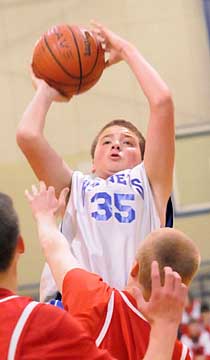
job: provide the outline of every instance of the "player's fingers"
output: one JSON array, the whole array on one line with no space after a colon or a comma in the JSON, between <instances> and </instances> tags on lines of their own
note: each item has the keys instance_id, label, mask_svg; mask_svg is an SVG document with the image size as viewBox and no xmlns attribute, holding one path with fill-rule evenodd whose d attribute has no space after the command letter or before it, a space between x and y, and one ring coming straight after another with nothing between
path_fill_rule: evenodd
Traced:
<instances>
[{"instance_id":1,"label":"player's fingers","mask_svg":"<svg viewBox=\"0 0 210 360\"><path fill-rule=\"evenodd\" d=\"M66 208L67 202L67 197L70 190L68 189L70 188L66 188L61 191L58 201L58 204L57 215L60 215L62 217L64 216Z\"/></svg>"},{"instance_id":2,"label":"player's fingers","mask_svg":"<svg viewBox=\"0 0 210 360\"><path fill-rule=\"evenodd\" d=\"M174 283L175 279L172 268L167 266L165 268L164 266L165 278L164 285L165 291L169 293L174 290Z\"/></svg>"},{"instance_id":3,"label":"player's fingers","mask_svg":"<svg viewBox=\"0 0 210 360\"><path fill-rule=\"evenodd\" d=\"M174 290L176 293L180 293L181 287L181 285L182 281L180 276L177 272L173 271L174 281Z\"/></svg>"},{"instance_id":4,"label":"player's fingers","mask_svg":"<svg viewBox=\"0 0 210 360\"><path fill-rule=\"evenodd\" d=\"M33 199L33 197L27 189L25 191L25 195L27 199L31 202Z\"/></svg>"},{"instance_id":5,"label":"player's fingers","mask_svg":"<svg viewBox=\"0 0 210 360\"><path fill-rule=\"evenodd\" d=\"M140 310L144 313L145 308L147 304L147 303L144 299L144 298L140 289L136 287L133 287L132 289L132 293L137 303L137 305L139 309Z\"/></svg>"},{"instance_id":6,"label":"player's fingers","mask_svg":"<svg viewBox=\"0 0 210 360\"><path fill-rule=\"evenodd\" d=\"M103 28L102 25L103 24L101 24L97 21L93 19L90 21L91 26L95 27L94 28L99 30L99 31Z\"/></svg>"},{"instance_id":7,"label":"player's fingers","mask_svg":"<svg viewBox=\"0 0 210 360\"><path fill-rule=\"evenodd\" d=\"M42 192L46 191L46 185L44 181L40 181L39 184L40 192Z\"/></svg>"},{"instance_id":8,"label":"player's fingers","mask_svg":"<svg viewBox=\"0 0 210 360\"><path fill-rule=\"evenodd\" d=\"M53 186L49 186L47 191L48 191L49 196L55 196L55 188Z\"/></svg>"},{"instance_id":9,"label":"player's fingers","mask_svg":"<svg viewBox=\"0 0 210 360\"><path fill-rule=\"evenodd\" d=\"M101 41L101 44L105 44L106 43L106 39L105 38L102 34L100 29L98 28L93 28L91 31L95 36L100 43Z\"/></svg>"},{"instance_id":10,"label":"player's fingers","mask_svg":"<svg viewBox=\"0 0 210 360\"><path fill-rule=\"evenodd\" d=\"M156 290L160 288L161 284L160 277L159 269L159 265L157 261L153 261L151 265L151 281L152 289L152 293Z\"/></svg>"},{"instance_id":11,"label":"player's fingers","mask_svg":"<svg viewBox=\"0 0 210 360\"><path fill-rule=\"evenodd\" d=\"M95 34L96 36L96 37L101 44L105 45L106 43L106 41L104 37L99 34ZM95 33L94 30L93 33Z\"/></svg>"},{"instance_id":12,"label":"player's fingers","mask_svg":"<svg viewBox=\"0 0 210 360\"><path fill-rule=\"evenodd\" d=\"M33 184L31 188L32 188L32 192L33 196L37 195L38 193L37 187Z\"/></svg>"},{"instance_id":13,"label":"player's fingers","mask_svg":"<svg viewBox=\"0 0 210 360\"><path fill-rule=\"evenodd\" d=\"M94 28L91 30L92 34L93 32L95 36L101 36L101 32L100 29L96 28Z\"/></svg>"},{"instance_id":14,"label":"player's fingers","mask_svg":"<svg viewBox=\"0 0 210 360\"><path fill-rule=\"evenodd\" d=\"M183 283L182 283L181 279L180 281L176 280L175 287L176 292L176 296L179 298L180 302L185 303L187 295L188 290L187 286Z\"/></svg>"},{"instance_id":15,"label":"player's fingers","mask_svg":"<svg viewBox=\"0 0 210 360\"><path fill-rule=\"evenodd\" d=\"M183 283L181 283L181 295L183 302L183 304L186 304L186 302L188 291L188 287Z\"/></svg>"},{"instance_id":16,"label":"player's fingers","mask_svg":"<svg viewBox=\"0 0 210 360\"><path fill-rule=\"evenodd\" d=\"M106 60L105 64L105 68L112 66L111 65L110 61L108 60L110 59Z\"/></svg>"},{"instance_id":17,"label":"player's fingers","mask_svg":"<svg viewBox=\"0 0 210 360\"><path fill-rule=\"evenodd\" d=\"M63 189L62 190L59 197L59 203L65 203L66 205L66 198L69 192L70 191L68 187L67 187Z\"/></svg>"},{"instance_id":18,"label":"player's fingers","mask_svg":"<svg viewBox=\"0 0 210 360\"><path fill-rule=\"evenodd\" d=\"M90 21L92 22L90 22L94 29L94 30L98 30L99 33L100 31L100 35L106 38L107 37L108 37L110 32L109 31L107 28L97 21L93 20Z\"/></svg>"}]
</instances>

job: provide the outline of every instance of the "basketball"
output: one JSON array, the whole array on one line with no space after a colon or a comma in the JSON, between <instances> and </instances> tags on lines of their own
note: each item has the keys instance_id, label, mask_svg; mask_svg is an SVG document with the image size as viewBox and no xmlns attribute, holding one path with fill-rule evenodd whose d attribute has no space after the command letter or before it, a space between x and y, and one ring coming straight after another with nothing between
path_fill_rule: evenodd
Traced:
<instances>
[{"instance_id":1,"label":"basketball","mask_svg":"<svg viewBox=\"0 0 210 360\"><path fill-rule=\"evenodd\" d=\"M33 52L32 63L32 68L36 77L43 79L51 86L57 90L63 95L69 97L69 96L82 93L94 86L99 79L105 67L105 62L104 51L100 42L90 30L82 26L72 25L58 25L53 27L43 34L36 44Z\"/></svg>"}]
</instances>

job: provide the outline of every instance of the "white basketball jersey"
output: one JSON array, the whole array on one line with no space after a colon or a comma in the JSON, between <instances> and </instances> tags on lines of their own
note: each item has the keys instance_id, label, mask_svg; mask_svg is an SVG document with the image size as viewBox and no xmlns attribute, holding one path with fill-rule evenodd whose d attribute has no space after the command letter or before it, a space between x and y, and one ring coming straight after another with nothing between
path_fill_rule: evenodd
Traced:
<instances>
[{"instance_id":1,"label":"white basketball jersey","mask_svg":"<svg viewBox=\"0 0 210 360\"><path fill-rule=\"evenodd\" d=\"M62 232L67 238L71 246L72 251L79 262L86 269L101 275L103 279L113 287L121 289L125 286L138 246L148 233L160 227L160 220L156 210L152 192L144 167L143 162L132 169L123 170L106 179L94 178L77 171L73 174L71 194L62 225Z\"/></svg>"},{"instance_id":2,"label":"white basketball jersey","mask_svg":"<svg viewBox=\"0 0 210 360\"><path fill-rule=\"evenodd\" d=\"M160 220L155 205L153 196L143 162L132 169L123 170L113 175L106 179L102 179L97 177L93 178L78 171L74 172L72 179L71 195L67 206L62 225L62 232L69 242L71 249L81 266L81 267L98 274L113 287L121 289L126 285L131 267L135 257L136 251L140 243L151 231L160 227ZM41 284L42 291L44 290Z\"/></svg>"}]
</instances>

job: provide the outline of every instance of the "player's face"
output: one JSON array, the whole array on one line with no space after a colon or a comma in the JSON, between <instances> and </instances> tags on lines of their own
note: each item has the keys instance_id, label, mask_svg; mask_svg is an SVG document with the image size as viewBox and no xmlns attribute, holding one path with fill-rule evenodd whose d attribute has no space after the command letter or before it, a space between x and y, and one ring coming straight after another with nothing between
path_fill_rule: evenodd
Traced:
<instances>
[{"instance_id":1,"label":"player's face","mask_svg":"<svg viewBox=\"0 0 210 360\"><path fill-rule=\"evenodd\" d=\"M98 176L104 179L119 171L132 168L141 162L142 160L138 137L130 130L125 127L117 126L111 126L103 131L100 136L97 143L94 156L93 165L93 172Z\"/></svg>"}]
</instances>

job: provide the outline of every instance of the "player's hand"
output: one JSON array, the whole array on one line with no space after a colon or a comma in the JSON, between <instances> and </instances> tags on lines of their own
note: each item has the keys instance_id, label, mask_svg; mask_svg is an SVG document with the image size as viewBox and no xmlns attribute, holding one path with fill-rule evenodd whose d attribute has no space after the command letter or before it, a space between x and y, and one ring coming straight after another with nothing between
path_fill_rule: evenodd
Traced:
<instances>
[{"instance_id":1,"label":"player's hand","mask_svg":"<svg viewBox=\"0 0 210 360\"><path fill-rule=\"evenodd\" d=\"M182 283L180 275L172 270L170 267L165 267L165 279L163 287L161 284L159 270L159 266L157 262L153 261L151 269L151 295L149 301L145 301L139 289L135 288L133 290L133 294L136 299L138 308L152 325L155 322L164 326L164 324L177 324L177 327L181 320L184 307L187 295L187 287Z\"/></svg>"},{"instance_id":2,"label":"player's hand","mask_svg":"<svg viewBox=\"0 0 210 360\"><path fill-rule=\"evenodd\" d=\"M30 75L32 80L32 84L35 89L42 89L42 91L44 91L51 100L51 101L60 102L69 102L72 97L73 96L66 97L59 93L56 89L51 86L47 84L47 82L42 79L36 77L36 76L33 71L32 66L30 66Z\"/></svg>"},{"instance_id":3,"label":"player's hand","mask_svg":"<svg viewBox=\"0 0 210 360\"><path fill-rule=\"evenodd\" d=\"M105 51L109 53L109 58L106 63L106 66L109 66L119 62L119 61L123 60L123 50L125 46L127 46L128 42L104 26L97 22L93 20L91 22L93 32L101 43Z\"/></svg>"},{"instance_id":4,"label":"player's hand","mask_svg":"<svg viewBox=\"0 0 210 360\"><path fill-rule=\"evenodd\" d=\"M61 192L58 200L55 195L55 188L51 186L47 188L44 182L40 180L39 187L32 185L32 189L30 193L27 189L25 192L25 194L29 202L34 217L37 219L41 217L50 217L53 219L58 216L63 216L66 204L66 197L69 191L69 188L64 188Z\"/></svg>"}]
</instances>

